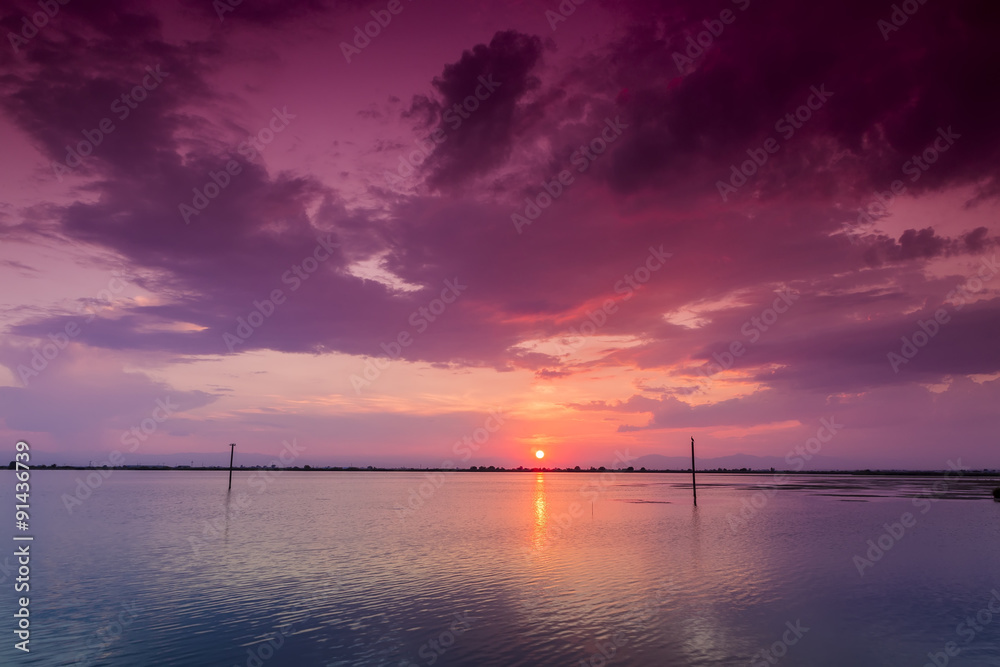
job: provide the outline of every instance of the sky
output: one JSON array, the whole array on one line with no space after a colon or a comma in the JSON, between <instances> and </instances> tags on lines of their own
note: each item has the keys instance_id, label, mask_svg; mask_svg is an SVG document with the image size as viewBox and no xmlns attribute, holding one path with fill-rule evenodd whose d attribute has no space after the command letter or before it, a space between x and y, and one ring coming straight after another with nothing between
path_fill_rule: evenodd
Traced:
<instances>
[{"instance_id":1,"label":"sky","mask_svg":"<svg viewBox=\"0 0 1000 667\"><path fill-rule=\"evenodd\" d=\"M694 436L700 457L809 455L860 468L1000 467L996 414L1000 389L1000 274L997 221L1000 165L1000 7L986 0L806 3L797 0L516 2L182 0L163 2L5 2L0 67L0 429L4 443L25 439L52 462L78 462L120 452L127 464L169 455L221 456L236 442L238 454L276 455L294 441L305 462L329 465L535 465L538 449L549 466L610 465L622 456L685 455Z\"/></svg>"}]
</instances>

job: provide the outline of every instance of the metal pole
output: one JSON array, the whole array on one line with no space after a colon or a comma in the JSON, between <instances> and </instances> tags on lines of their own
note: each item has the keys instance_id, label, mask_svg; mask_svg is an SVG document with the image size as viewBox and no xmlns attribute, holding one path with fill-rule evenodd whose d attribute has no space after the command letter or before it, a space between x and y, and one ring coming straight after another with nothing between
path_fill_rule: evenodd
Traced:
<instances>
[{"instance_id":1,"label":"metal pole","mask_svg":"<svg viewBox=\"0 0 1000 667\"><path fill-rule=\"evenodd\" d=\"M233 463L233 459L235 446L235 442L230 444L231 450L231 457L229 469L229 490L231 490L232 479Z\"/></svg>"},{"instance_id":2,"label":"metal pole","mask_svg":"<svg viewBox=\"0 0 1000 667\"><path fill-rule=\"evenodd\" d=\"M691 449L692 471L692 486L694 502L695 507L697 504L696 479L695 472L695 468L694 439L692 436L691 441Z\"/></svg>"}]
</instances>

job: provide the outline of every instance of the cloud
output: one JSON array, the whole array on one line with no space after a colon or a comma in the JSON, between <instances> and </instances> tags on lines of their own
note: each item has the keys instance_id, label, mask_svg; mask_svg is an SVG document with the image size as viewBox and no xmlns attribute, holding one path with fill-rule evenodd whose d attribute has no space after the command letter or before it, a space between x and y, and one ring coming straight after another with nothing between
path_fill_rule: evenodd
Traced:
<instances>
[{"instance_id":1,"label":"cloud","mask_svg":"<svg viewBox=\"0 0 1000 667\"><path fill-rule=\"evenodd\" d=\"M816 4L805 6L789 1L766 5L755 3L730 7L735 17L684 72L676 66L674 53L684 57L696 35L706 30L703 21L718 21L719 9L698 3L622 3L619 7L632 12L635 24L602 61L605 85L624 86L630 92L630 118L635 125L611 181L622 191L670 183L679 190L707 176L712 181L726 176L730 164L747 160L745 150L757 148L768 135L780 141L780 151L754 182L754 191L767 198L781 197L788 187L807 196L843 194L870 198L872 190L887 190L908 160L923 153L937 139L939 128L951 128L962 137L914 182L904 180L910 192L925 192L965 183L982 187L996 181L1000 130L992 119L999 99L976 75L954 77L956 71L979 72L985 63L1000 61L1000 46L988 37L1000 21L996 9L973 1L928 6L887 42L876 27L888 8L855 1L835 6ZM825 86L833 96L787 140L775 123L805 103L813 86ZM939 25L953 25L957 30L941 33Z\"/></svg>"},{"instance_id":2,"label":"cloud","mask_svg":"<svg viewBox=\"0 0 1000 667\"><path fill-rule=\"evenodd\" d=\"M7 429L23 437L43 436L47 444L57 449L72 450L84 443L91 447L103 445L121 449L120 439L126 431L150 417L160 401L169 402L174 414L180 415L211 403L217 398L207 392L178 390L164 382L153 380L143 373L124 370L123 365L110 354L88 350L73 344L66 348L39 373L28 376L28 386L0 387L0 417ZM30 367L32 354L28 349L4 345L0 350L0 363L18 378L21 366ZM169 437L175 423L169 419L159 432L161 437Z\"/></svg>"},{"instance_id":3,"label":"cloud","mask_svg":"<svg viewBox=\"0 0 1000 667\"><path fill-rule=\"evenodd\" d=\"M938 236L933 228L929 227L920 230L906 229L897 241L885 236L870 236L866 240L867 247L865 257L868 264L874 266L887 262L899 262L913 260L925 260L937 257L964 254L977 254L997 245L999 239L987 237L988 229L982 226L955 239Z\"/></svg>"},{"instance_id":4,"label":"cloud","mask_svg":"<svg viewBox=\"0 0 1000 667\"><path fill-rule=\"evenodd\" d=\"M441 75L434 78L433 85L440 96L439 100L423 96L415 98L408 115L424 118L427 126L435 126L443 133L444 139L435 149L425 167L427 183L434 188L458 187L470 179L502 165L509 155L513 143L518 139L519 125L523 122L525 97L540 88L541 82L536 73L544 51L540 38L510 30L496 33L488 45L480 44L465 52L457 62L446 65Z\"/></svg>"},{"instance_id":5,"label":"cloud","mask_svg":"<svg viewBox=\"0 0 1000 667\"><path fill-rule=\"evenodd\" d=\"M488 31L486 44L448 34L447 49L406 52L407 36L378 44L394 67L379 70L373 47L370 71L344 70L334 98L323 91L321 52L343 67L336 45L309 41L309 27L348 16L327 2L240 4L219 27L210 3L197 3L200 25L168 8L130 3L72 4L20 54L1 54L0 108L48 165L39 178L60 194L3 216L5 234L46 248L62 237L126 265L145 297L123 302L85 327L78 341L89 351L177 355L179 359L262 350L309 354L381 355L384 344L427 324L400 356L439 369L470 367L531 371L537 383L569 384L599 370L657 376L622 404L655 414L652 425L787 421L830 394L900 389L997 371L995 284L960 311L925 350L894 374L885 355L998 245L991 215L1000 161L999 97L982 76L1000 64L999 9L978 2L929 3L886 41L876 26L888 9L856 0L844 4L730 3L734 19L685 65L682 55L720 10L692 1L666 4L636 0L612 5L625 22L621 31L576 14L590 40L580 49L517 30ZM270 149L250 158L238 147L266 128L273 107L245 74L243 39L266 32L283 53L272 66L299 104ZM378 183L402 143L387 131L399 117L400 99L412 99L403 116L423 136L439 127L445 134L418 172L415 193L389 193ZM697 374L738 340L748 350L718 382L753 393L703 406ZM75 316L56 307L8 310L10 334L42 339ZM553 351L545 346L566 337L609 298L619 307L580 356ZM742 329L789 285L803 297L751 345ZM519 234L510 220L564 169L575 179ZM107 117L116 125L60 184L51 169ZM897 180L905 182L906 194L867 231L857 229L858 211ZM615 287L641 265L651 246L675 253L668 264L626 297ZM770 140L780 147L723 201L718 186ZM111 106L146 77L150 66L167 74L124 119ZM332 103L370 132L323 143ZM233 161L240 168L197 214L182 213ZM459 298L428 318L447 281L468 285ZM148 396L151 389L123 371L109 380ZM594 144L609 118L624 128L617 141ZM946 129L958 138L931 161L925 154ZM233 346L231 337L257 311L262 323ZM114 415L68 419L93 433ZM456 127L447 114L471 97L477 102ZM1 20L10 29L32 5L23 2ZM604 148L581 170L575 158L595 144ZM353 149L378 163L339 163ZM398 88L371 92L377 71ZM955 220L929 207L956 201ZM786 120L813 99L805 121ZM7 260L7 270L35 265ZM267 305L277 289L285 300Z\"/></svg>"}]
</instances>

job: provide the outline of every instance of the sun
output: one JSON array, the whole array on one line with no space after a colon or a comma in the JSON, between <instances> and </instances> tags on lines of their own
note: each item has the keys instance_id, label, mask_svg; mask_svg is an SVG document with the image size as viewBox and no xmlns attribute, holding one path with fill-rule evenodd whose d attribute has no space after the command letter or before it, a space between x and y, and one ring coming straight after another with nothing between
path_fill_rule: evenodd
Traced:
<instances>
[{"instance_id":1,"label":"sun","mask_svg":"<svg viewBox=\"0 0 1000 667\"><path fill-rule=\"evenodd\" d=\"M540 450L537 450L535 454L535 455L538 459L542 459L545 455L544 451Z\"/></svg>"}]
</instances>

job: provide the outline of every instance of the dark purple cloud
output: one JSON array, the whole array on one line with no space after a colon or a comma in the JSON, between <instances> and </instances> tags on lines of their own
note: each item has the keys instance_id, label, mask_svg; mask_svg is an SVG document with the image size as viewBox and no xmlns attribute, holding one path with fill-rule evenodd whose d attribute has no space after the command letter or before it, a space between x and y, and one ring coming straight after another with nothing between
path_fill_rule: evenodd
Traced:
<instances>
[{"instance_id":1,"label":"dark purple cloud","mask_svg":"<svg viewBox=\"0 0 1000 667\"><path fill-rule=\"evenodd\" d=\"M399 115L398 99L414 99L402 116L422 134L441 128L446 138L417 171L416 195L386 191L381 163L347 186L346 172L247 156L240 143L267 125L232 112L257 93L238 76L243 38L268 31L293 41L310 22L341 14L329 2L241 3L223 22L235 35L222 37L209 3L190 4L207 23L178 39L162 10L136 3L72 3L20 53L0 53L0 109L48 161L58 163L108 117L115 126L66 178L67 198L26 209L4 231L18 241L68 238L127 263L137 285L157 298L128 304L85 327L79 342L92 347L191 356L263 351L376 355L402 332L418 333L401 355L443 367L527 368L547 383L604 368L656 369L678 387L654 380L621 405L653 419L624 429L793 419L833 393L893 390L997 371L998 302L989 294L968 302L921 352L895 373L885 355L947 301L946 295L997 248L996 228L917 216L897 231L865 231L860 218L888 225L902 206L872 203L895 187L901 200L952 196L969 216L996 204L1000 94L988 77L1000 64L1000 9L987 1L929 2L886 40L877 26L892 7L853 0L835 5L751 2L607 3L629 23L610 41L562 51L539 36L498 26L418 72L427 95L370 89L320 62L298 84L311 91L344 83L342 102L364 121L383 127ZM765 387L751 396L697 408L681 399L700 394L698 372L736 341L747 344L747 354L712 381L731 382L734 374ZM634 340L627 348L594 343L587 361L527 346L533 340L566 336L609 298L619 306L599 333ZM788 286L801 298L752 345L742 329ZM43 338L75 316L47 311L29 313L9 329L16 335ZM642 267L651 246L674 255L626 300L615 286ZM280 137L307 147L321 111L293 109ZM574 178L520 231L511 221L565 170ZM421 334L412 318L439 297L448 280L468 286ZM225 341L277 289L286 299L235 347ZM165 73L125 118L115 118L114 103L150 75L149 67ZM359 276L358 264L375 259L415 291ZM687 48L725 9L732 18L700 53ZM403 70L407 58L387 34L365 56L391 58ZM731 173L755 156L768 158L742 184ZM368 151L378 156L407 148L379 136ZM20 2L0 20L10 30L33 5ZM448 113L471 97L479 104L454 126ZM214 180L219 192L202 208L196 203ZM614 140L600 138L611 122L623 130ZM371 102L400 95L384 109ZM351 84L370 97L351 98ZM235 81L224 93L218 78ZM718 182L733 186L723 199Z\"/></svg>"},{"instance_id":2,"label":"dark purple cloud","mask_svg":"<svg viewBox=\"0 0 1000 667\"><path fill-rule=\"evenodd\" d=\"M432 100L424 95L415 99L408 115L424 116L426 126L439 133L430 140L438 142L427 165L427 183L433 187L441 187L447 184L458 185L504 163L519 135L525 95L540 88L541 82L535 72L543 53L541 38L511 31L497 32L488 45L480 44L463 54L459 61L445 66L441 75L432 81L441 98Z\"/></svg>"}]
</instances>

